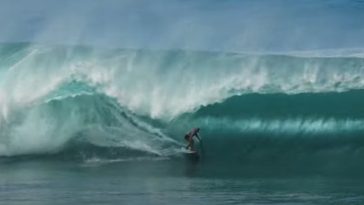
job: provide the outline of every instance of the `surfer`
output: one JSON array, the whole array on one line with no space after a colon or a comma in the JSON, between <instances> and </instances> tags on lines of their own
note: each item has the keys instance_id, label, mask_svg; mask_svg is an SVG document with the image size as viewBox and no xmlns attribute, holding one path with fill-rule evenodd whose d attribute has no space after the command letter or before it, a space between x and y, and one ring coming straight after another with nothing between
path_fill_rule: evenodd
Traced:
<instances>
[{"instance_id":1,"label":"surfer","mask_svg":"<svg viewBox=\"0 0 364 205\"><path fill-rule=\"evenodd\" d=\"M201 139L198 134L200 130L200 128L193 128L190 132L185 135L184 138L187 142L188 140L188 146L187 144L186 149L188 149L192 151L195 151L194 144L193 136L194 137L196 137L200 142L201 140Z\"/></svg>"}]
</instances>

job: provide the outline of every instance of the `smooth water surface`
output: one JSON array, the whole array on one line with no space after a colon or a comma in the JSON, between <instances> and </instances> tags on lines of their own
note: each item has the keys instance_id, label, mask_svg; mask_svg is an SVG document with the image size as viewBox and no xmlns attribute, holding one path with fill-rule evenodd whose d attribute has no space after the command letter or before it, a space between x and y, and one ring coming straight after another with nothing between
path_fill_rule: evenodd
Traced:
<instances>
[{"instance_id":1,"label":"smooth water surface","mask_svg":"<svg viewBox=\"0 0 364 205\"><path fill-rule=\"evenodd\" d=\"M229 174L229 170L220 167L221 172L215 170L215 176L211 176L202 164L195 164L178 159L173 162L169 160L154 161L148 160L142 160L125 162L107 161L92 161L80 163L36 161L16 162L1 164L0 181L0 204L112 204L254 204L364 204L364 179L335 176L329 177L317 175L277 176L273 173L269 174L253 174L245 175Z\"/></svg>"}]
</instances>

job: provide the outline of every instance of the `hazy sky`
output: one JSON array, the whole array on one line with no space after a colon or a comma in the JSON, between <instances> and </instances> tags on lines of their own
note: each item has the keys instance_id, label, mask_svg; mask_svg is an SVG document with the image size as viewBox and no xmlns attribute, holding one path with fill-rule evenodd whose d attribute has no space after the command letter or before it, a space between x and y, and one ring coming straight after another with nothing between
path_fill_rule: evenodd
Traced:
<instances>
[{"instance_id":1,"label":"hazy sky","mask_svg":"<svg viewBox=\"0 0 364 205\"><path fill-rule=\"evenodd\" d=\"M165 49L174 48L208 50L241 51L302 50L343 48L364 48L364 0L223 0L58 0L0 0L0 42L25 41L62 44L83 44L101 46L127 48L148 48Z\"/></svg>"}]
</instances>

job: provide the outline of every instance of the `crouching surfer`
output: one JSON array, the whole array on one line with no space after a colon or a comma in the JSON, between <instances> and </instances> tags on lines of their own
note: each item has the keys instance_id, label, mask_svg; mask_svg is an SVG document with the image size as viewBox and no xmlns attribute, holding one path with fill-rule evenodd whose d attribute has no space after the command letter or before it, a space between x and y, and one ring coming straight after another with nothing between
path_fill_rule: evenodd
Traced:
<instances>
[{"instance_id":1,"label":"crouching surfer","mask_svg":"<svg viewBox=\"0 0 364 205\"><path fill-rule=\"evenodd\" d=\"M188 142L188 146L187 144L186 149L190 150L195 152L197 150L195 150L193 137L196 137L201 143L201 139L199 135L198 134L200 130L200 128L194 128L184 136L184 139Z\"/></svg>"}]
</instances>

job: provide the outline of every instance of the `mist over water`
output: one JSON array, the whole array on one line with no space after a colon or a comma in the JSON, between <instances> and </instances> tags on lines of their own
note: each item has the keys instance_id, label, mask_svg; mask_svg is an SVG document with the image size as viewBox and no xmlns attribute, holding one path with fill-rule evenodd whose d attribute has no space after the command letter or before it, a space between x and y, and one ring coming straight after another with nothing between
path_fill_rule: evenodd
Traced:
<instances>
[{"instance_id":1,"label":"mist over water","mask_svg":"<svg viewBox=\"0 0 364 205\"><path fill-rule=\"evenodd\" d=\"M274 51L294 51L331 49L360 49L364 47L363 34L363 2L355 0L343 0L323 1L307 0L298 2L286 0L280 0L266 1L262 0L228 1L205 1L157 0L152 2L145 0L109 0L94 2L83 0L72 1L68 0L60 2L55 0L34 0L27 2L18 3L9 0L5 0L0 3L0 23L2 31L0 35L0 42L33 42L56 45L89 45L100 47L151 49L168 49L234 51L240 52L245 51L255 52Z\"/></svg>"}]
</instances>

